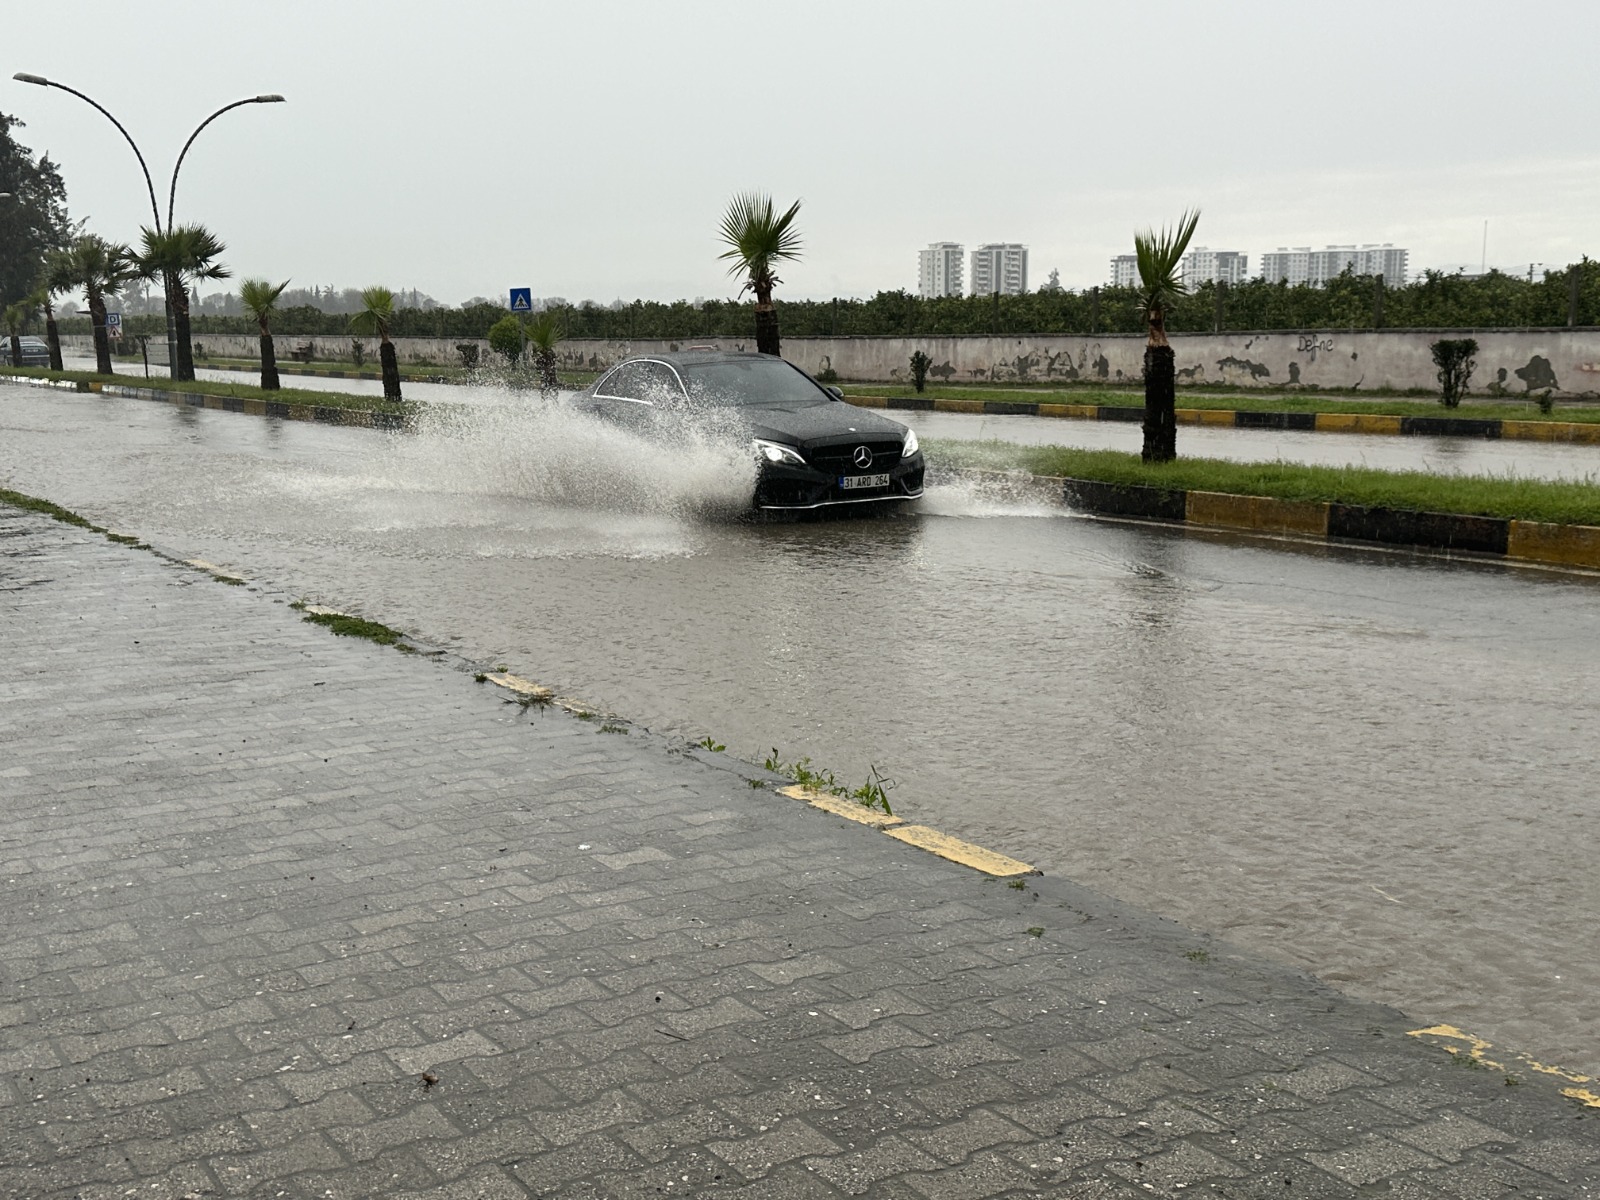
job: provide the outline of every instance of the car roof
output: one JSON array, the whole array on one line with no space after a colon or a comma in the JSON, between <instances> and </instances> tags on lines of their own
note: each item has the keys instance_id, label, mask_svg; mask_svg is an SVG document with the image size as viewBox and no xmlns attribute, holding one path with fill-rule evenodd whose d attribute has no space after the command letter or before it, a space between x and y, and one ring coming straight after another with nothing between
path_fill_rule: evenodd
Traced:
<instances>
[{"instance_id":1,"label":"car roof","mask_svg":"<svg viewBox=\"0 0 1600 1200\"><path fill-rule=\"evenodd\" d=\"M657 361L678 367L724 362L744 362L755 360L786 361L774 356L746 351L727 351L716 349L691 348L686 350L657 353L645 353L632 355L621 361Z\"/></svg>"}]
</instances>

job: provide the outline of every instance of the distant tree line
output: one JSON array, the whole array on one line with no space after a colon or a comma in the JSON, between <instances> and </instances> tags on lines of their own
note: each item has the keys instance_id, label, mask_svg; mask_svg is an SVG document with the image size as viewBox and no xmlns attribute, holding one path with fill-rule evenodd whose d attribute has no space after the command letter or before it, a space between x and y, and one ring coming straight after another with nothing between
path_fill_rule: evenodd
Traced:
<instances>
[{"instance_id":1,"label":"distant tree line","mask_svg":"<svg viewBox=\"0 0 1600 1200\"><path fill-rule=\"evenodd\" d=\"M1323 285L1294 285L1257 279L1235 285L1204 284L1178 299L1166 313L1166 329L1173 333L1233 330L1550 327L1600 324L1600 263L1584 260L1531 280L1494 271L1476 278L1430 271L1402 287L1387 287L1378 278L1347 273ZM1145 328L1134 287L1041 291L1012 296L921 298L903 291L883 291L869 299L777 300L785 336L1012 334L1016 335L1142 333ZM658 302L641 300L610 306L590 302L556 305L568 338L646 339L755 338L753 304L731 300ZM501 304L481 300L461 307L396 307L388 332L397 337L481 338L507 312ZM272 326L280 335L345 335L348 318L307 304L290 304L277 309ZM252 317L195 313L194 333L255 333ZM160 335L162 320L154 315L127 319L130 332ZM87 321L62 320L62 332L87 332Z\"/></svg>"}]
</instances>

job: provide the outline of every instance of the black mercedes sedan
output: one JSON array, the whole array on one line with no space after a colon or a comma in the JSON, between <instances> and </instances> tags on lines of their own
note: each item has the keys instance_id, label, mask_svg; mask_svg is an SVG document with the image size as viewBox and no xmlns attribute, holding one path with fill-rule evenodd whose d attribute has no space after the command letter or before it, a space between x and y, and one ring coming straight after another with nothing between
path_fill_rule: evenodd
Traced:
<instances>
[{"instance_id":1,"label":"black mercedes sedan","mask_svg":"<svg viewBox=\"0 0 1600 1200\"><path fill-rule=\"evenodd\" d=\"M836 506L913 500L923 495L924 461L915 432L895 421L845 403L839 390L825 387L782 358L755 353L692 349L686 351L632 357L616 365L576 398L581 407L670 444L674 431L689 427L747 441L758 466L754 507L773 512L818 510Z\"/></svg>"}]
</instances>

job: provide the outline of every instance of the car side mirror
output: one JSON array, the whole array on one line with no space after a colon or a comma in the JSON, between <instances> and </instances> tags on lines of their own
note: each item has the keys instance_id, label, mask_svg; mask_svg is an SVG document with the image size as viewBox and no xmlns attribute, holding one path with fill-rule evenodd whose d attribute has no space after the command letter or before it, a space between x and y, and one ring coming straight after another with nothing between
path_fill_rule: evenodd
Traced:
<instances>
[{"instance_id":1,"label":"car side mirror","mask_svg":"<svg viewBox=\"0 0 1600 1200\"><path fill-rule=\"evenodd\" d=\"M843 391L838 387L833 385L826 385L825 390L836 400L844 400Z\"/></svg>"}]
</instances>

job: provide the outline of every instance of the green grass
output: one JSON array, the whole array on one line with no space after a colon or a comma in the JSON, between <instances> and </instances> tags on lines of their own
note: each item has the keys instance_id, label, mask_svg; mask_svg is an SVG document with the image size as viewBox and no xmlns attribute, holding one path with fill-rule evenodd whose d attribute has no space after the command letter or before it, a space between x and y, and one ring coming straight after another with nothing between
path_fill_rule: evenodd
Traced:
<instances>
[{"instance_id":1,"label":"green grass","mask_svg":"<svg viewBox=\"0 0 1600 1200\"><path fill-rule=\"evenodd\" d=\"M0 502L27 511L43 514L63 523L90 530L94 532L105 533L104 529L93 524L85 518L51 502L6 489L0 489Z\"/></svg>"},{"instance_id":2,"label":"green grass","mask_svg":"<svg viewBox=\"0 0 1600 1200\"><path fill-rule=\"evenodd\" d=\"M1458 410L1445 409L1431 393L1413 391L1408 393L1353 391L1334 392L1252 393L1213 384L1203 388L1180 387L1176 405L1181 409L1385 414L1399 416L1465 417L1600 423L1600 405L1559 401L1549 415L1541 413L1532 398L1524 401L1469 397ZM1143 390L1109 388L1102 384L1075 386L1054 382L1048 386L1020 387L1016 385L928 386L922 398L1134 407L1143 407ZM853 383L845 389L848 396L916 397L912 387Z\"/></svg>"},{"instance_id":3,"label":"green grass","mask_svg":"<svg viewBox=\"0 0 1600 1200\"><path fill-rule=\"evenodd\" d=\"M369 374L378 377L382 367L375 356L359 366L349 361L331 360L314 360L308 363L286 358L280 353L277 366L282 374L306 370ZM460 366L432 366L420 364L397 364L402 380L410 379L421 382L454 382L466 380L471 374ZM223 369L242 368L258 373L261 365L257 359L210 356L195 362L196 369ZM119 356L117 361L143 362L137 357Z\"/></svg>"},{"instance_id":4,"label":"green grass","mask_svg":"<svg viewBox=\"0 0 1600 1200\"><path fill-rule=\"evenodd\" d=\"M106 376L86 371L51 371L45 368L6 368L0 369L0 374L77 382L96 382L134 388L255 399L296 405L366 410L395 408L377 395L357 395L328 391L288 388L271 391L249 384L207 380L182 381L121 374Z\"/></svg>"},{"instance_id":5,"label":"green grass","mask_svg":"<svg viewBox=\"0 0 1600 1200\"><path fill-rule=\"evenodd\" d=\"M1283 462L1239 463L1213 459L1181 457L1170 464L1145 464L1133 453L1052 446L1031 447L1001 442L972 442L929 439L922 443L931 460L940 467L1025 473L1045 477L1070 477L1116 484L1129 484L1422 511L1455 513L1566 524L1600 525L1600 472L1583 482L1550 481L1506 476L1444 476L1418 472L1392 472L1362 467L1311 466Z\"/></svg>"},{"instance_id":6,"label":"green grass","mask_svg":"<svg viewBox=\"0 0 1600 1200\"><path fill-rule=\"evenodd\" d=\"M305 607L304 602L295 602L291 607L302 611L302 620L328 628L334 635L363 638L381 645L398 645L403 637L403 633L380 623L345 614L331 613L312 613L303 611Z\"/></svg>"}]
</instances>

